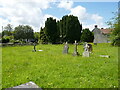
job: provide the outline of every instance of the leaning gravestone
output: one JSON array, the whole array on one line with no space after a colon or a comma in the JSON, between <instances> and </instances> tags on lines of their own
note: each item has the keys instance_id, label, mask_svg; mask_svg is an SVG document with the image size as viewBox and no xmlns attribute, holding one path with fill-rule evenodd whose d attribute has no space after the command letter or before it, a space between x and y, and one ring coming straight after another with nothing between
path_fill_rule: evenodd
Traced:
<instances>
[{"instance_id":1,"label":"leaning gravestone","mask_svg":"<svg viewBox=\"0 0 120 90\"><path fill-rule=\"evenodd\" d=\"M39 86L34 83L35 82L30 81L30 82L23 84L21 84L21 85L10 88L4 89L7 90L18 90L16 89L20 90L24 90L26 88L32 88L33 89L34 88L39 88L39 89L39 90L43 90L41 88L40 89Z\"/></svg>"},{"instance_id":2,"label":"leaning gravestone","mask_svg":"<svg viewBox=\"0 0 120 90\"><path fill-rule=\"evenodd\" d=\"M89 47L87 43L85 43L84 48L83 57L90 57Z\"/></svg>"},{"instance_id":3,"label":"leaning gravestone","mask_svg":"<svg viewBox=\"0 0 120 90\"><path fill-rule=\"evenodd\" d=\"M77 52L77 48L78 42L77 44L76 39L74 44L75 46L73 56L79 56L79 53Z\"/></svg>"},{"instance_id":4,"label":"leaning gravestone","mask_svg":"<svg viewBox=\"0 0 120 90\"><path fill-rule=\"evenodd\" d=\"M64 54L68 54L69 47L67 43L67 41L64 46L63 51Z\"/></svg>"}]
</instances>

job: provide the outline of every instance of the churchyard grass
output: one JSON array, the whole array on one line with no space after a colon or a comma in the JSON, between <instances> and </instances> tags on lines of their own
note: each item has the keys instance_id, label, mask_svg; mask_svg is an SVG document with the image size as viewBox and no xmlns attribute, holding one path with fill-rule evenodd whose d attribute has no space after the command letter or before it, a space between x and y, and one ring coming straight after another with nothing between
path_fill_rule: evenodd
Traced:
<instances>
[{"instance_id":1,"label":"churchyard grass","mask_svg":"<svg viewBox=\"0 0 120 90\"><path fill-rule=\"evenodd\" d=\"M90 55L90 57L83 57L81 56L83 52L83 47L82 45L78 45L78 51L80 54L80 56L72 56L72 54L74 50L74 45L69 45L69 54L64 54L62 53L64 45L37 45L36 48L38 50L44 50L42 51L32 52L33 48L33 46L23 46L7 47L3 47L2 50L2 87L5 88L13 87L22 84L32 81L42 88L114 88L118 87L118 47L113 47L109 44L101 44L95 45L91 44L93 45L93 54ZM110 55L110 58L105 58L98 56L101 55Z\"/></svg>"}]
</instances>

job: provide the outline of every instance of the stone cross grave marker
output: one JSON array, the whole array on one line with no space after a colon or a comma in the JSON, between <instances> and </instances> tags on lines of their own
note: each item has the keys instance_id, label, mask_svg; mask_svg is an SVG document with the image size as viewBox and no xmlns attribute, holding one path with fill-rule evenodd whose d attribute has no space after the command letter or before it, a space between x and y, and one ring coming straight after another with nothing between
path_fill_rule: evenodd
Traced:
<instances>
[{"instance_id":1,"label":"stone cross grave marker","mask_svg":"<svg viewBox=\"0 0 120 90\"><path fill-rule=\"evenodd\" d=\"M74 45L75 45L73 56L78 56L79 54L77 51L77 46L78 44L76 40L75 41Z\"/></svg>"},{"instance_id":2,"label":"stone cross grave marker","mask_svg":"<svg viewBox=\"0 0 120 90\"><path fill-rule=\"evenodd\" d=\"M69 47L67 41L64 46L63 51L64 54L68 54Z\"/></svg>"}]
</instances>

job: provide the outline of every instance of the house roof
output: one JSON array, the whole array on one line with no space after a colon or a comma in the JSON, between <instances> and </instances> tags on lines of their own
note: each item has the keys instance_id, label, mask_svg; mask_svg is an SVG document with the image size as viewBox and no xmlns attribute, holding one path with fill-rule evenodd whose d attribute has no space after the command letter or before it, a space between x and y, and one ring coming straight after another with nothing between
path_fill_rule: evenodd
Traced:
<instances>
[{"instance_id":1,"label":"house roof","mask_svg":"<svg viewBox=\"0 0 120 90\"><path fill-rule=\"evenodd\" d=\"M112 30L113 29L107 29L109 28L105 29L100 29L100 32L101 30L103 34L110 34Z\"/></svg>"}]
</instances>

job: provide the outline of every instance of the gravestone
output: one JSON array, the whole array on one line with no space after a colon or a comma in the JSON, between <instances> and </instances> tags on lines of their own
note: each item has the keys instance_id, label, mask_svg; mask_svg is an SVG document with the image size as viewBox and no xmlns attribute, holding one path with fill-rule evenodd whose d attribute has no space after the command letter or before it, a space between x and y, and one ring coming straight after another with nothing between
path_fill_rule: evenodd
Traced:
<instances>
[{"instance_id":1,"label":"gravestone","mask_svg":"<svg viewBox=\"0 0 120 90\"><path fill-rule=\"evenodd\" d=\"M84 48L83 57L89 57L90 56L90 52L88 43L86 42L85 41Z\"/></svg>"},{"instance_id":2,"label":"gravestone","mask_svg":"<svg viewBox=\"0 0 120 90\"><path fill-rule=\"evenodd\" d=\"M63 51L64 54L68 54L69 47L67 43L67 41L64 46Z\"/></svg>"},{"instance_id":3,"label":"gravestone","mask_svg":"<svg viewBox=\"0 0 120 90\"><path fill-rule=\"evenodd\" d=\"M76 40L75 41L74 45L75 45L73 56L79 56L79 53L77 51L77 46L78 44Z\"/></svg>"},{"instance_id":4,"label":"gravestone","mask_svg":"<svg viewBox=\"0 0 120 90\"><path fill-rule=\"evenodd\" d=\"M35 82L30 81L30 82L23 84L21 84L21 85L10 88L4 89L7 90L16 90L14 89L18 90L16 89L20 90L23 90L25 88L33 88L31 89L35 88L39 88L39 90L42 90L39 86L34 83Z\"/></svg>"},{"instance_id":5,"label":"gravestone","mask_svg":"<svg viewBox=\"0 0 120 90\"><path fill-rule=\"evenodd\" d=\"M90 57L90 53L88 51L84 51L83 53L83 57Z\"/></svg>"},{"instance_id":6,"label":"gravestone","mask_svg":"<svg viewBox=\"0 0 120 90\"><path fill-rule=\"evenodd\" d=\"M84 51L89 51L91 54L93 49L92 46L92 45L86 42L82 45L84 45L83 49L84 47Z\"/></svg>"},{"instance_id":7,"label":"gravestone","mask_svg":"<svg viewBox=\"0 0 120 90\"><path fill-rule=\"evenodd\" d=\"M34 44L34 49L31 51L36 52L36 43L34 41L33 46Z\"/></svg>"}]
</instances>

